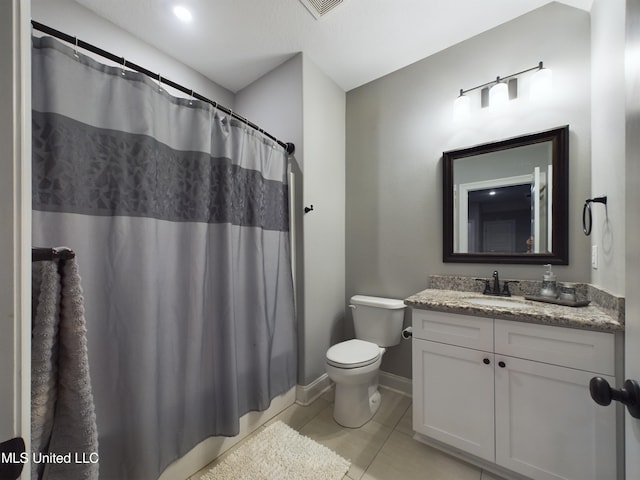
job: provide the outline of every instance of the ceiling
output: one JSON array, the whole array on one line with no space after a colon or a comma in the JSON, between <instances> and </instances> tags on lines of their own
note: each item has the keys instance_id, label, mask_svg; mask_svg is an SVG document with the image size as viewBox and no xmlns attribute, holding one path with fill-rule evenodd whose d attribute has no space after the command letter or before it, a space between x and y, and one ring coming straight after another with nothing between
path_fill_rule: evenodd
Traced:
<instances>
[{"instance_id":1,"label":"ceiling","mask_svg":"<svg viewBox=\"0 0 640 480\"><path fill-rule=\"evenodd\" d=\"M317 21L299 0L75 0L80 4L197 71L234 93L245 87L297 53L302 52L343 89L348 91L546 4L549 0L347 0ZM193 19L189 24L180 22L170 10L177 1L193 11ZM561 0L566 4L589 11L593 0Z\"/></svg>"}]
</instances>

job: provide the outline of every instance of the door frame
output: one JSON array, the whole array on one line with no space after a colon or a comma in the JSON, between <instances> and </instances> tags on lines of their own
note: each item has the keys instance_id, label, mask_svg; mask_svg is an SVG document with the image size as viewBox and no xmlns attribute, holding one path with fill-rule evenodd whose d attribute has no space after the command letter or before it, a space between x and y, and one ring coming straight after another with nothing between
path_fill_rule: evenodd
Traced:
<instances>
[{"instance_id":1,"label":"door frame","mask_svg":"<svg viewBox=\"0 0 640 480\"><path fill-rule=\"evenodd\" d=\"M625 174L625 200L626 208L625 213L626 259L625 286L625 368L624 377L640 381L640 297L637 292L640 284L640 255L637 242L640 231L640 217L636 207L640 202L640 192L638 188L640 181L640 61L637 56L640 49L640 3L636 0L626 0L625 78L626 89ZM625 471L627 479L640 478L640 420L632 417L625 409Z\"/></svg>"},{"instance_id":2,"label":"door frame","mask_svg":"<svg viewBox=\"0 0 640 480\"><path fill-rule=\"evenodd\" d=\"M463 183L460 184L458 189L459 195L459 199L458 208L459 212L458 217L458 248L457 253L474 253L468 251L468 198L470 193L475 191L519 185L527 184L531 184L534 178L533 174L526 174L524 175L506 177L495 179Z\"/></svg>"},{"instance_id":3,"label":"door frame","mask_svg":"<svg viewBox=\"0 0 640 480\"><path fill-rule=\"evenodd\" d=\"M21 436L30 452L30 419L31 363L30 359L31 317L31 162L31 58L30 0L9 0L0 2L0 169L0 215L4 228L0 229L0 250L3 256L4 267L0 271L0 360L4 366L0 371L0 441ZM27 461L22 472L22 478L30 478L30 469Z\"/></svg>"}]
</instances>

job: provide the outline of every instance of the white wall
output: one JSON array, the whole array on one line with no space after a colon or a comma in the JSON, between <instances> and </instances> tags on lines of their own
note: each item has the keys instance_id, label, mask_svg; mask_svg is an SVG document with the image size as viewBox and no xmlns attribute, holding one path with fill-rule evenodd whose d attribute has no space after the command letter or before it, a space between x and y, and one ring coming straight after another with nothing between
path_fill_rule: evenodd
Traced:
<instances>
[{"instance_id":1,"label":"white wall","mask_svg":"<svg viewBox=\"0 0 640 480\"><path fill-rule=\"evenodd\" d=\"M233 110L234 94L183 64L179 61L163 53L72 0L32 0L32 19L92 44L161 75ZM177 96L187 96L182 93L166 86L167 91ZM106 59L98 58L102 63L109 63ZM35 35L43 34L34 30Z\"/></svg>"},{"instance_id":2,"label":"white wall","mask_svg":"<svg viewBox=\"0 0 640 480\"><path fill-rule=\"evenodd\" d=\"M592 175L591 196L607 195L608 201L606 209L601 205L593 204L593 229L590 243L598 249L598 268L591 271L591 283L618 295L625 296L625 277L621 273L625 268L625 184L621 180L621 173L625 171L625 98L623 94L625 87L624 67L625 17L625 0L596 0L592 6L591 15L592 86L591 105L592 157L591 161Z\"/></svg>"},{"instance_id":3,"label":"white wall","mask_svg":"<svg viewBox=\"0 0 640 480\"><path fill-rule=\"evenodd\" d=\"M497 267L502 278L538 279L542 277L543 266L442 263L442 152L569 124L570 129L569 235L570 265L554 268L560 281L590 281L590 241L582 234L581 211L584 200L591 194L590 125L590 22L588 13L557 3L552 3L347 93L347 272L346 289L348 295L356 293L403 298L425 288L429 274L450 274L487 277ZM465 123L454 124L452 113L453 102L461 88L466 89L536 65L540 61L553 70L553 98L543 104L528 101L526 75L520 79L520 99L510 102L508 113L498 114L480 108L477 91L471 118ZM411 376L410 344L404 343L385 354L382 370L407 377Z\"/></svg>"}]
</instances>

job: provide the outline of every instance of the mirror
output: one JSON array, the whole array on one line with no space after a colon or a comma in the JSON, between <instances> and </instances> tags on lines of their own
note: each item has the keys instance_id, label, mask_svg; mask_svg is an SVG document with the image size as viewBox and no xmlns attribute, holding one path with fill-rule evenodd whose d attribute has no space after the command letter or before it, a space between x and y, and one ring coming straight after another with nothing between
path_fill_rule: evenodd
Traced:
<instances>
[{"instance_id":1,"label":"mirror","mask_svg":"<svg viewBox=\"0 0 640 480\"><path fill-rule=\"evenodd\" d=\"M568 144L569 126L443 153L443 262L453 262L535 264L568 264Z\"/></svg>"}]
</instances>

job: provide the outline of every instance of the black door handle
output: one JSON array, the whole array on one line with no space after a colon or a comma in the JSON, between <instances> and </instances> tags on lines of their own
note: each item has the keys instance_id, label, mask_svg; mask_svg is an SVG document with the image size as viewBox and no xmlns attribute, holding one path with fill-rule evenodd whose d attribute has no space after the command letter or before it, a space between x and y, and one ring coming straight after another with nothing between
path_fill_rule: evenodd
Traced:
<instances>
[{"instance_id":1,"label":"black door handle","mask_svg":"<svg viewBox=\"0 0 640 480\"><path fill-rule=\"evenodd\" d=\"M635 418L640 418L640 385L634 380L625 380L622 389L611 388L608 382L604 379L600 377L595 377L590 380L589 387L590 393L593 400L600 405L606 406L610 404L612 400L618 401L625 405L630 414Z\"/></svg>"},{"instance_id":2,"label":"black door handle","mask_svg":"<svg viewBox=\"0 0 640 480\"><path fill-rule=\"evenodd\" d=\"M26 460L23 456L25 452L25 444L23 439L19 437L0 443L0 479L5 480L14 480L19 478Z\"/></svg>"}]
</instances>

